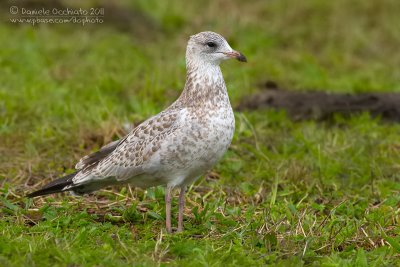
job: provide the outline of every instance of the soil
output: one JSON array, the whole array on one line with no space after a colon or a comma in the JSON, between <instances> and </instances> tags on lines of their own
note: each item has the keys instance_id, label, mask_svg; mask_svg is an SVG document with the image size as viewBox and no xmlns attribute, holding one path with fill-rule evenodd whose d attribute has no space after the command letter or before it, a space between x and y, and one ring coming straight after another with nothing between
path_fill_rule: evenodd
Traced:
<instances>
[{"instance_id":1,"label":"soil","mask_svg":"<svg viewBox=\"0 0 400 267\"><path fill-rule=\"evenodd\" d=\"M378 116L383 119L396 122L400 122L400 93L371 93L349 94L336 94L319 91L308 91L304 92L281 89L273 82L269 81L263 84L265 90L246 98L238 105L237 110L253 110L267 108L271 108L281 110L286 110L289 115L295 120L312 119L323 120L331 118L335 114L350 115L356 113L368 112L374 117Z\"/></svg>"}]
</instances>

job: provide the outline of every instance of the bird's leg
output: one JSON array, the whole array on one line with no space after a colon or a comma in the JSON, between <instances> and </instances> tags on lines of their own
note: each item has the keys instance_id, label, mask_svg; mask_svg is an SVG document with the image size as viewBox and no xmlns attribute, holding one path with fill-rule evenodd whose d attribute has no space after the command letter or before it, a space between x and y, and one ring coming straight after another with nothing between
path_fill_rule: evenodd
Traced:
<instances>
[{"instance_id":1,"label":"bird's leg","mask_svg":"<svg viewBox=\"0 0 400 267\"><path fill-rule=\"evenodd\" d=\"M179 201L179 205L178 222L178 227L177 232L182 232L183 230L183 213L185 202L185 196L186 186L182 186L180 190Z\"/></svg>"},{"instance_id":2,"label":"bird's leg","mask_svg":"<svg viewBox=\"0 0 400 267\"><path fill-rule=\"evenodd\" d=\"M172 232L171 225L171 188L172 187L168 186L166 188L165 198L166 210L166 228L168 233L170 233Z\"/></svg>"}]
</instances>

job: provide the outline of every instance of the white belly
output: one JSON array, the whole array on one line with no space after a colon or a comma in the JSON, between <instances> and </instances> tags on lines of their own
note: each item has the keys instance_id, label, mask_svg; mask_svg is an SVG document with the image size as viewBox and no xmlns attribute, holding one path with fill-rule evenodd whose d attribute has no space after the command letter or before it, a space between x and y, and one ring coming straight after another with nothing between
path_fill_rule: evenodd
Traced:
<instances>
[{"instance_id":1,"label":"white belly","mask_svg":"<svg viewBox=\"0 0 400 267\"><path fill-rule=\"evenodd\" d=\"M189 115L182 125L181 129L167 139L163 144L162 150L153 157L152 164L148 167L149 174L148 178L157 180L161 184L167 184L174 187L191 183L201 175L214 166L227 150L231 142L234 132L235 121L231 107L214 111L207 116L198 117L196 114Z\"/></svg>"}]
</instances>

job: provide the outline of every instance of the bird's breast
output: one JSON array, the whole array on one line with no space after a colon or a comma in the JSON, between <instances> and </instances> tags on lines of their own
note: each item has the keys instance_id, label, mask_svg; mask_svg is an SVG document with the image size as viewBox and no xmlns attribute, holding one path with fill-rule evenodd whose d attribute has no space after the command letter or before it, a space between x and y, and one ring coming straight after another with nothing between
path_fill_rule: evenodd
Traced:
<instances>
[{"instance_id":1,"label":"bird's breast","mask_svg":"<svg viewBox=\"0 0 400 267\"><path fill-rule=\"evenodd\" d=\"M214 110L210 109L201 114L198 112L194 112L188 116L186 125L184 129L185 133L182 137L179 148L183 151L187 151L189 161L188 164L195 162L200 168L209 169L219 160L228 148L231 142L234 133L235 123L233 112L230 106L227 108L223 107Z\"/></svg>"},{"instance_id":2,"label":"bird's breast","mask_svg":"<svg viewBox=\"0 0 400 267\"><path fill-rule=\"evenodd\" d=\"M228 148L231 142L234 133L235 123L233 112L229 104L229 107L223 107L213 110L208 110L201 114L196 110L188 110L184 119L179 128L169 140L163 144L166 146L160 152L157 157L160 161L158 166L162 166L163 172L158 174L162 176L167 173L170 174L168 179L174 179L179 176L185 181L191 180L201 175L208 170L221 158Z\"/></svg>"},{"instance_id":3,"label":"bird's breast","mask_svg":"<svg viewBox=\"0 0 400 267\"><path fill-rule=\"evenodd\" d=\"M234 115L232 109L230 105L225 105L223 106L200 110L196 110L192 112L191 118L188 122L190 125L188 132L193 134L197 132L198 136L198 140L209 150L214 150L210 145L215 145L219 148L229 146L233 136L235 126L235 122Z\"/></svg>"}]
</instances>

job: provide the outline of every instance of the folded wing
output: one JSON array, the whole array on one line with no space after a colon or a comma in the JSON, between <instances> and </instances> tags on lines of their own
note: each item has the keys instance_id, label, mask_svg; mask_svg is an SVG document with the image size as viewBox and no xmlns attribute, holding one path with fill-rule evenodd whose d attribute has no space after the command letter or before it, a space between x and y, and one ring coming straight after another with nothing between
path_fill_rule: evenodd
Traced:
<instances>
[{"instance_id":1,"label":"folded wing","mask_svg":"<svg viewBox=\"0 0 400 267\"><path fill-rule=\"evenodd\" d=\"M153 154L159 150L162 142L165 138L176 130L180 123L175 123L183 118L184 110L166 110L142 123L130 132L124 139L113 142L106 146L102 147L99 151L82 158L75 167L81 170L73 179L74 186L95 182L106 179L112 178L116 181L122 181L126 179L143 173L143 167Z\"/></svg>"}]
</instances>

